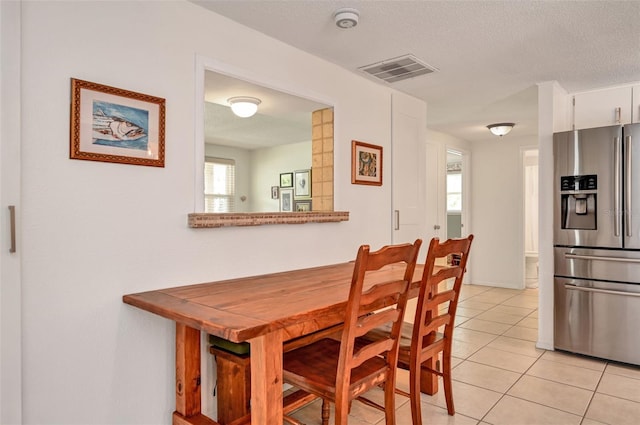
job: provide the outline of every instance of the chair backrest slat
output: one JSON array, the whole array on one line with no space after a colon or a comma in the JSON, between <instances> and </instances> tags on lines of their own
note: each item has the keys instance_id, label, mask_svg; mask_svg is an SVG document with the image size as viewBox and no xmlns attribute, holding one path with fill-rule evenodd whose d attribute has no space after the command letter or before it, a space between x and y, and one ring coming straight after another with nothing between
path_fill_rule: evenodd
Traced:
<instances>
[{"instance_id":1,"label":"chair backrest slat","mask_svg":"<svg viewBox=\"0 0 640 425\"><path fill-rule=\"evenodd\" d=\"M396 308L392 308L386 310L380 311L375 314L372 314L361 317L356 327L356 335L361 336L365 334L371 330L384 325L384 324L397 321L400 313Z\"/></svg>"},{"instance_id":2,"label":"chair backrest slat","mask_svg":"<svg viewBox=\"0 0 640 425\"><path fill-rule=\"evenodd\" d=\"M394 341L389 339L384 339L371 343L360 349L355 352L352 358L352 365L351 370L359 366L366 361L372 358L377 357L381 355L381 353L385 353L393 349Z\"/></svg>"},{"instance_id":3,"label":"chair backrest slat","mask_svg":"<svg viewBox=\"0 0 640 425\"><path fill-rule=\"evenodd\" d=\"M447 291L437 293L437 294L432 297L429 301L429 305L434 305L432 306L440 305L448 301L452 301L455 297L456 295L455 291L451 290L447 290Z\"/></svg>"},{"instance_id":4,"label":"chair backrest slat","mask_svg":"<svg viewBox=\"0 0 640 425\"><path fill-rule=\"evenodd\" d=\"M435 273L432 278L433 282L441 282L448 279L461 277L463 273L462 269L458 267L453 267L455 268L450 268L442 269Z\"/></svg>"},{"instance_id":5,"label":"chair backrest slat","mask_svg":"<svg viewBox=\"0 0 640 425\"><path fill-rule=\"evenodd\" d=\"M362 293L360 301L360 308L364 310L373 308L374 309L380 308L381 305L392 305L398 302L398 295L405 291L407 286L410 282L403 280L399 280L397 281L386 282L374 286L367 291Z\"/></svg>"}]
</instances>

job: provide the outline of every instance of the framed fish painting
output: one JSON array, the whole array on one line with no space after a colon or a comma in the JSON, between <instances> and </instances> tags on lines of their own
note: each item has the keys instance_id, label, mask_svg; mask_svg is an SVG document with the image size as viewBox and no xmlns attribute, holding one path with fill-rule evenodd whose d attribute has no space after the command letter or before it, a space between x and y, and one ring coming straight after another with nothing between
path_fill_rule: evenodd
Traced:
<instances>
[{"instance_id":1,"label":"framed fish painting","mask_svg":"<svg viewBox=\"0 0 640 425\"><path fill-rule=\"evenodd\" d=\"M383 155L383 147L354 140L352 142L352 184L373 185L381 186L383 183L382 177Z\"/></svg>"},{"instance_id":2,"label":"framed fish painting","mask_svg":"<svg viewBox=\"0 0 640 425\"><path fill-rule=\"evenodd\" d=\"M165 155L165 99L72 78L71 83L71 120L70 159L76 159L160 167L164 167Z\"/></svg>"}]
</instances>

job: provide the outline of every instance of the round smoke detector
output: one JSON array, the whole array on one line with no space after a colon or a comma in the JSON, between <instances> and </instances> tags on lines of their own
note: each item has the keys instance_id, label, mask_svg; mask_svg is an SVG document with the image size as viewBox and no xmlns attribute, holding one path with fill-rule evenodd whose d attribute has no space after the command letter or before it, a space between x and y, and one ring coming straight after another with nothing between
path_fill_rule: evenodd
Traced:
<instances>
[{"instance_id":1,"label":"round smoke detector","mask_svg":"<svg viewBox=\"0 0 640 425\"><path fill-rule=\"evenodd\" d=\"M358 25L359 17L359 12L357 9L349 8L342 8L335 11L334 15L335 23L339 28L346 29L352 28Z\"/></svg>"}]
</instances>

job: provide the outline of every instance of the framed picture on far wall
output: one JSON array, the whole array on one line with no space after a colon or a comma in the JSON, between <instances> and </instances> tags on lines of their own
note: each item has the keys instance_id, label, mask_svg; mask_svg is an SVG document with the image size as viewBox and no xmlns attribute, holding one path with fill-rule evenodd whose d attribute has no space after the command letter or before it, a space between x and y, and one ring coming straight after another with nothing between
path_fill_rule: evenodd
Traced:
<instances>
[{"instance_id":1,"label":"framed picture on far wall","mask_svg":"<svg viewBox=\"0 0 640 425\"><path fill-rule=\"evenodd\" d=\"M295 171L294 176L294 192L295 198L307 198L311 197L311 169Z\"/></svg>"},{"instance_id":2,"label":"framed picture on far wall","mask_svg":"<svg viewBox=\"0 0 640 425\"><path fill-rule=\"evenodd\" d=\"M382 182L383 148L382 147L354 140L352 142L352 184L374 185L381 186Z\"/></svg>"},{"instance_id":3,"label":"framed picture on far wall","mask_svg":"<svg viewBox=\"0 0 640 425\"><path fill-rule=\"evenodd\" d=\"M272 186L271 189L271 199L278 199L279 197L279 187L277 186Z\"/></svg>"},{"instance_id":4,"label":"framed picture on far wall","mask_svg":"<svg viewBox=\"0 0 640 425\"><path fill-rule=\"evenodd\" d=\"M283 188L292 188L293 186L293 173L289 172L290 173L281 173L280 176L280 187Z\"/></svg>"},{"instance_id":5,"label":"framed picture on far wall","mask_svg":"<svg viewBox=\"0 0 640 425\"><path fill-rule=\"evenodd\" d=\"M280 212L293 212L294 201L293 198L293 189L280 189Z\"/></svg>"},{"instance_id":6,"label":"framed picture on far wall","mask_svg":"<svg viewBox=\"0 0 640 425\"><path fill-rule=\"evenodd\" d=\"M164 167L165 155L165 99L99 84L71 78L71 82L70 159L76 159L149 166Z\"/></svg>"},{"instance_id":7,"label":"framed picture on far wall","mask_svg":"<svg viewBox=\"0 0 640 425\"><path fill-rule=\"evenodd\" d=\"M310 200L299 201L297 200L294 205L296 213L297 212L305 212L312 211L312 201Z\"/></svg>"}]
</instances>

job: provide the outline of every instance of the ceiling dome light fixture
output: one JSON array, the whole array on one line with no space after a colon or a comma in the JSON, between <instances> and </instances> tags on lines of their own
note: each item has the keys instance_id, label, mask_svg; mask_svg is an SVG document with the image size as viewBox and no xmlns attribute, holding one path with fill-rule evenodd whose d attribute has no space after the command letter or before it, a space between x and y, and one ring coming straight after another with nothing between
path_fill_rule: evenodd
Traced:
<instances>
[{"instance_id":1,"label":"ceiling dome light fixture","mask_svg":"<svg viewBox=\"0 0 640 425\"><path fill-rule=\"evenodd\" d=\"M487 126L487 127L493 134L501 137L507 134L512 130L515 125L515 123L495 123L497 124L492 124Z\"/></svg>"},{"instance_id":2,"label":"ceiling dome light fixture","mask_svg":"<svg viewBox=\"0 0 640 425\"><path fill-rule=\"evenodd\" d=\"M335 11L334 14L335 23L339 28L343 29L347 29L352 28L358 25L359 19L359 12L357 9L349 8L342 8Z\"/></svg>"},{"instance_id":3,"label":"ceiling dome light fixture","mask_svg":"<svg viewBox=\"0 0 640 425\"><path fill-rule=\"evenodd\" d=\"M258 106L261 102L261 100L257 98L251 97L242 96L238 97L233 97L228 99L228 102L234 114L240 117L244 118L253 116L257 112Z\"/></svg>"}]
</instances>

